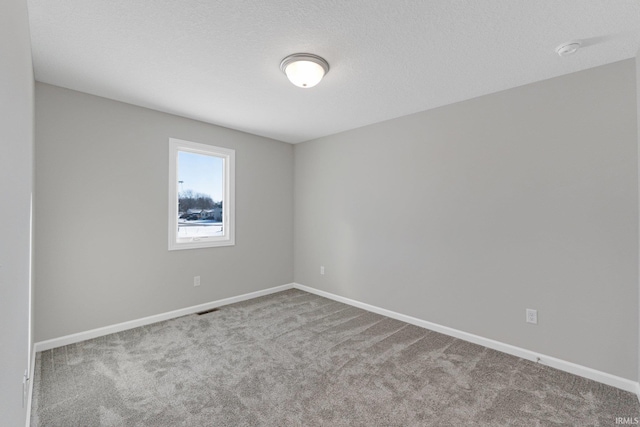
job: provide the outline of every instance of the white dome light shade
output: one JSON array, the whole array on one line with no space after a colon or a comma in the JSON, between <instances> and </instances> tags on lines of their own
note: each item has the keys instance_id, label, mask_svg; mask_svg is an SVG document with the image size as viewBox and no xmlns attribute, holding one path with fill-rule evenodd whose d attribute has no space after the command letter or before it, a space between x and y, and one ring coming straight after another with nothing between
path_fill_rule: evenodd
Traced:
<instances>
[{"instance_id":1,"label":"white dome light shade","mask_svg":"<svg viewBox=\"0 0 640 427\"><path fill-rule=\"evenodd\" d=\"M309 61L298 61L292 63L287 66L285 72L290 81L296 86L304 88L309 88L318 84L322 79L324 75L324 69L317 63Z\"/></svg>"},{"instance_id":2,"label":"white dome light shade","mask_svg":"<svg viewBox=\"0 0 640 427\"><path fill-rule=\"evenodd\" d=\"M313 54L301 53L286 56L282 61L280 65L281 70L285 73L290 81L295 85L302 88L310 88L318 84L329 70L329 64L322 58Z\"/></svg>"}]
</instances>

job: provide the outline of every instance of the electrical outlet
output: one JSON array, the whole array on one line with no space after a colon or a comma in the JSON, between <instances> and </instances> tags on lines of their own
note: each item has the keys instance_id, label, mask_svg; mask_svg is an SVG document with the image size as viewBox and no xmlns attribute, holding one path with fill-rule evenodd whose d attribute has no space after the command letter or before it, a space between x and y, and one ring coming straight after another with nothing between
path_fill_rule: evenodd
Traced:
<instances>
[{"instance_id":1,"label":"electrical outlet","mask_svg":"<svg viewBox=\"0 0 640 427\"><path fill-rule=\"evenodd\" d=\"M536 324L538 323L537 314L537 310L531 309L526 309L526 322L529 323Z\"/></svg>"},{"instance_id":2,"label":"electrical outlet","mask_svg":"<svg viewBox=\"0 0 640 427\"><path fill-rule=\"evenodd\" d=\"M200 286L201 282L200 280L200 276L194 276L193 285L195 287Z\"/></svg>"},{"instance_id":3,"label":"electrical outlet","mask_svg":"<svg viewBox=\"0 0 640 427\"><path fill-rule=\"evenodd\" d=\"M325 268L324 266L320 266L320 274L323 275L325 274Z\"/></svg>"}]
</instances>

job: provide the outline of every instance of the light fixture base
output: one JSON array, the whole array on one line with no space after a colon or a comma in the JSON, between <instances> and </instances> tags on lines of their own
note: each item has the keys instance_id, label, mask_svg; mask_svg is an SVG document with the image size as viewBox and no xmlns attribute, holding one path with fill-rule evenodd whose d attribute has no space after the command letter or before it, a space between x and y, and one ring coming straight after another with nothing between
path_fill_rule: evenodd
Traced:
<instances>
[{"instance_id":1,"label":"light fixture base","mask_svg":"<svg viewBox=\"0 0 640 427\"><path fill-rule=\"evenodd\" d=\"M567 56L576 53L581 46L580 42L575 41L573 42L564 43L556 48L556 53L560 56Z\"/></svg>"}]
</instances>

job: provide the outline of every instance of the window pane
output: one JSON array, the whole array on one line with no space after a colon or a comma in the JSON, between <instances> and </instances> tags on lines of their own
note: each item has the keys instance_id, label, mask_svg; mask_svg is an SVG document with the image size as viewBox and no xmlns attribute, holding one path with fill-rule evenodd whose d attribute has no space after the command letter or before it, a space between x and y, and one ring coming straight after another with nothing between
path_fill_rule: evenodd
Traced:
<instances>
[{"instance_id":1,"label":"window pane","mask_svg":"<svg viewBox=\"0 0 640 427\"><path fill-rule=\"evenodd\" d=\"M178 215L177 238L203 238L223 235L224 220L224 182L223 177L224 159L220 157L189 152L178 151Z\"/></svg>"}]
</instances>

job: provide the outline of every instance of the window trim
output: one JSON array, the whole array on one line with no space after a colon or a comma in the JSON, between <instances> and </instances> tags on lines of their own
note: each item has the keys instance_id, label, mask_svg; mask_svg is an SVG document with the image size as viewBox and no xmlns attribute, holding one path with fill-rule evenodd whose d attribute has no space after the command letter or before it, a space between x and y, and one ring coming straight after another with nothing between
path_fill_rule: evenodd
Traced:
<instances>
[{"instance_id":1,"label":"window trim","mask_svg":"<svg viewBox=\"0 0 640 427\"><path fill-rule=\"evenodd\" d=\"M177 250L227 246L235 245L235 150L211 145L198 143L174 138L169 138L169 164L168 231L168 250ZM178 198L179 194L178 175L178 155L179 151L219 157L223 158L223 216L224 232L223 236L206 237L202 240L184 239L177 238L178 224Z\"/></svg>"}]
</instances>

